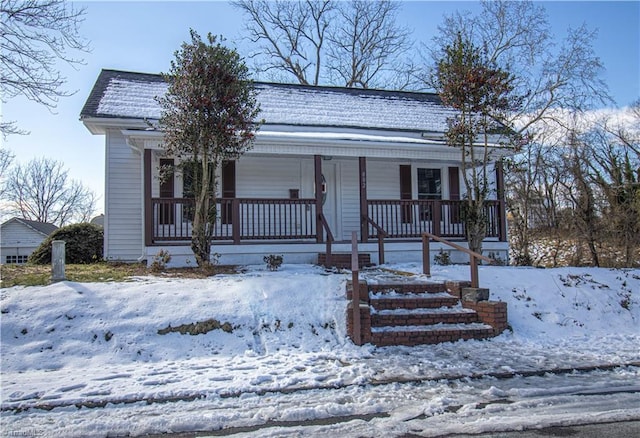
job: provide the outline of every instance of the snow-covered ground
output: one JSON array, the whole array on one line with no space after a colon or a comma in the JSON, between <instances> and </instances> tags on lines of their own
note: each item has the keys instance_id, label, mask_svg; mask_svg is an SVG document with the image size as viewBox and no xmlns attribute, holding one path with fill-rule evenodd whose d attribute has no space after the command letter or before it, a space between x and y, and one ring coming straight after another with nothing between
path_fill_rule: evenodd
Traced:
<instances>
[{"instance_id":1,"label":"snow-covered ground","mask_svg":"<svg viewBox=\"0 0 640 438\"><path fill-rule=\"evenodd\" d=\"M585 268L540 269L503 267L480 267L481 286L491 288L491 299L507 301L511 330L494 339L414 347L355 347L345 335L345 283L350 274L330 274L315 266L285 265L275 273L254 265L241 275L222 275L203 280L151 277L142 277L119 283L59 283L44 287L17 287L1 290L1 436L126 436L171 432L227 430L241 436L398 436L409 433L421 436L488 432L559 425L640 419L640 271ZM467 266L434 267L432 280L469 278ZM418 264L387 266L419 275ZM180 328L210 332L192 335L174 331Z\"/></svg>"}]
</instances>

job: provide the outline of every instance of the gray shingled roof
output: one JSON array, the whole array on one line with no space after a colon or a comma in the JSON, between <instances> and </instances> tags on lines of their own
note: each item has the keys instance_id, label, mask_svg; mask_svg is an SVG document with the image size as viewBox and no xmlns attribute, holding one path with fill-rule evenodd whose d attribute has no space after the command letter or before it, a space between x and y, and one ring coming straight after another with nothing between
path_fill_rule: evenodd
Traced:
<instances>
[{"instance_id":1,"label":"gray shingled roof","mask_svg":"<svg viewBox=\"0 0 640 438\"><path fill-rule=\"evenodd\" d=\"M8 220L3 225L9 222L14 221L19 222L47 236L59 228L55 224L41 222L15 217Z\"/></svg>"},{"instance_id":2,"label":"gray shingled roof","mask_svg":"<svg viewBox=\"0 0 640 438\"><path fill-rule=\"evenodd\" d=\"M268 124L278 124L302 126L322 126L419 131L426 132L444 132L447 127L447 118L454 116L454 111L442 105L438 96L431 93L402 92L331 87L319 87L257 82L256 87L262 111L259 116ZM168 86L160 75L110 70L102 70L81 112L81 119L94 118L159 119L161 110L155 98L165 94Z\"/></svg>"}]
</instances>

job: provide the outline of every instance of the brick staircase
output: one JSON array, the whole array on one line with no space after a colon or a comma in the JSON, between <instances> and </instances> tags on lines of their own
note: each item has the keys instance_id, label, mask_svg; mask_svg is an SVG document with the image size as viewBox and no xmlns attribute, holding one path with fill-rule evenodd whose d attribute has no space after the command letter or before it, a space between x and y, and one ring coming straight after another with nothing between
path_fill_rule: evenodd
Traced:
<instances>
[{"instance_id":1,"label":"brick staircase","mask_svg":"<svg viewBox=\"0 0 640 438\"><path fill-rule=\"evenodd\" d=\"M418 282L378 283L360 282L360 304L361 338L363 343L371 343L377 346L431 344L455 341L463 339L483 339L495 336L502 332L507 326L506 303L486 301L469 302L460 300L461 282L436 283ZM353 311L350 303L347 319L348 329L353 338ZM351 300L352 288L350 282L347 287L347 298Z\"/></svg>"}]
</instances>

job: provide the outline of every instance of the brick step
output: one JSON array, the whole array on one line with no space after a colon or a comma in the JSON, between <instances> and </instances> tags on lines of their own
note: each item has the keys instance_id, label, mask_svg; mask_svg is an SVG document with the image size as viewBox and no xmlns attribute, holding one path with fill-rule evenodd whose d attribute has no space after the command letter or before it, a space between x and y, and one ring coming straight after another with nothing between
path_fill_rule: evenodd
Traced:
<instances>
[{"instance_id":1,"label":"brick step","mask_svg":"<svg viewBox=\"0 0 640 438\"><path fill-rule=\"evenodd\" d=\"M425 326L439 324L465 324L478 322L479 318L477 312L469 309L459 308L440 308L436 309L419 309L411 310L401 309L393 310L375 311L371 313L371 327L382 327L389 326L393 327L404 326Z\"/></svg>"},{"instance_id":2,"label":"brick step","mask_svg":"<svg viewBox=\"0 0 640 438\"><path fill-rule=\"evenodd\" d=\"M395 294L414 294L435 293L446 292L447 288L444 283L430 282L409 282L405 283L386 283L368 284L369 291L373 294L384 294L388 293Z\"/></svg>"},{"instance_id":3,"label":"brick step","mask_svg":"<svg viewBox=\"0 0 640 438\"><path fill-rule=\"evenodd\" d=\"M433 344L472 339L484 339L496 336L508 327L506 303L502 302L461 300L461 287L468 287L467 282L457 281L449 281L442 283L432 283L410 278L391 278L384 274L377 277L371 277L361 283L359 311L360 325L358 343L371 343L377 346ZM347 308L347 330L352 335L354 328L353 302ZM351 300L353 289L349 281L347 287L347 298Z\"/></svg>"},{"instance_id":4,"label":"brick step","mask_svg":"<svg viewBox=\"0 0 640 438\"><path fill-rule=\"evenodd\" d=\"M410 296L399 296L379 295L370 297L370 305L377 311L401 309L435 309L445 307L453 307L459 303L459 299L445 292L433 293Z\"/></svg>"},{"instance_id":5,"label":"brick step","mask_svg":"<svg viewBox=\"0 0 640 438\"><path fill-rule=\"evenodd\" d=\"M423 327L417 326L402 326L386 327L382 328L376 327L371 327L371 343L377 346L383 346L400 345L411 346L423 344L435 344L443 342L454 342L459 340L478 339L483 339L495 336L495 331L491 326L480 323L472 323L470 324L441 324Z\"/></svg>"},{"instance_id":6,"label":"brick step","mask_svg":"<svg viewBox=\"0 0 640 438\"><path fill-rule=\"evenodd\" d=\"M334 267L342 269L351 269L351 253L332 253L331 258L331 266L328 266L326 258L326 253L318 253L318 265L329 267ZM367 267L372 266L371 259L371 255L368 253L358 253L358 260L359 268Z\"/></svg>"},{"instance_id":7,"label":"brick step","mask_svg":"<svg viewBox=\"0 0 640 438\"><path fill-rule=\"evenodd\" d=\"M386 297L423 296L426 294L440 294L448 291L444 283L424 282L413 282L411 283L389 283L369 284L361 283L360 288L360 301L369 301L371 299ZM352 300L352 285L350 279L347 283L346 295L348 300Z\"/></svg>"}]
</instances>

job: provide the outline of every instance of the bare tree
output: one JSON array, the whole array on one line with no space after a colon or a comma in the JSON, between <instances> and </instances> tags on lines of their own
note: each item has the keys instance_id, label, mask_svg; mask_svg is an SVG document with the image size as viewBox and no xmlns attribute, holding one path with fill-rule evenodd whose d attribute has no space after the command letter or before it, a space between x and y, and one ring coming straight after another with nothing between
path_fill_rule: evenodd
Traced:
<instances>
[{"instance_id":1,"label":"bare tree","mask_svg":"<svg viewBox=\"0 0 640 438\"><path fill-rule=\"evenodd\" d=\"M544 167L550 156L558 158L558 163L563 163L562 158L550 153L548 157L549 148L543 142L551 125L555 125L553 129L570 129L564 110L570 110L577 113L590 109L597 103L611 103L606 85L602 79L603 64L593 51L592 43L598 33L583 26L577 29L570 29L563 41L556 41L552 35L545 8L528 1L515 2L502 0L482 1L480 13L476 15L466 12L457 12L446 17L435 40L435 46L431 48L431 69L435 69L440 47L446 47L461 34L480 48L488 61L511 73L514 77L514 93L522 97L522 104L518 110L507 114L507 123L528 139L523 153L512 160L510 170L523 169L530 175L507 175L510 183L520 184L517 192L531 196L516 199L521 213L533 211L540 205L547 209L556 207L556 200L549 195L559 190L560 177L572 174L568 168L563 175ZM523 245L528 245L526 218L520 215L522 227L519 234ZM528 259L528 249L522 248L521 261ZM587 199L589 194L583 189L584 198L575 197L574 201ZM582 168L574 166L574 173ZM542 166L533 170L531 166Z\"/></svg>"},{"instance_id":2,"label":"bare tree","mask_svg":"<svg viewBox=\"0 0 640 438\"><path fill-rule=\"evenodd\" d=\"M84 9L75 7L62 0L2 0L0 7L0 19L2 23L0 34L0 91L3 101L21 95L51 109L55 108L60 97L68 96L74 93L64 89L66 79L57 68L56 61L61 60L73 66L80 64L82 60L73 56L71 52L88 50L88 44L79 34L79 26L83 19ZM13 122L3 122L0 126L3 135L20 132Z\"/></svg>"},{"instance_id":3,"label":"bare tree","mask_svg":"<svg viewBox=\"0 0 640 438\"><path fill-rule=\"evenodd\" d=\"M0 148L0 201L3 197L5 192L7 172L11 165L15 157L9 150L4 148Z\"/></svg>"},{"instance_id":4,"label":"bare tree","mask_svg":"<svg viewBox=\"0 0 640 438\"><path fill-rule=\"evenodd\" d=\"M622 116L631 116L621 122L609 114L598 121L584 134L584 148L588 156L585 163L594 186L603 195L605 206L602 211L604 239L613 238L622 250L624 257L624 266L633 266L636 250L640 245L640 114L634 113L633 107Z\"/></svg>"},{"instance_id":5,"label":"bare tree","mask_svg":"<svg viewBox=\"0 0 640 438\"><path fill-rule=\"evenodd\" d=\"M354 1L338 3L336 24L329 30L329 42L327 56L327 69L332 83L349 87L373 88L371 87L388 88L391 81L393 88L402 89L409 85L413 67L409 61L405 61L405 56L412 48L411 34L409 30L401 27L395 22L400 7L399 3L386 0L374 1L353 0Z\"/></svg>"},{"instance_id":6,"label":"bare tree","mask_svg":"<svg viewBox=\"0 0 640 438\"><path fill-rule=\"evenodd\" d=\"M585 263L580 249L585 246L590 264L633 266L637 261L637 253L640 243L640 113L636 113L637 104L623 110L581 113L564 112L564 117L559 112L554 116L560 123L536 123L537 141L511 162L509 168L508 203L513 219L510 223L514 260L520 264L535 263L527 246L538 238L551 239L558 243L573 240L576 244L573 263Z\"/></svg>"},{"instance_id":7,"label":"bare tree","mask_svg":"<svg viewBox=\"0 0 640 438\"><path fill-rule=\"evenodd\" d=\"M249 17L246 27L249 39L254 43L260 43L259 51L251 56L258 57L257 67L258 73L266 73L272 76L282 72L293 75L300 84L309 85L319 85L324 45L328 28L330 24L333 6L330 0L297 2L292 1L238 0L231 3L242 11Z\"/></svg>"},{"instance_id":8,"label":"bare tree","mask_svg":"<svg viewBox=\"0 0 640 438\"><path fill-rule=\"evenodd\" d=\"M90 218L95 209L96 198L94 193L78 181L69 179L67 170L63 168L63 163L50 159L45 158L32 160L24 166L17 164L8 172L3 200L7 202L12 213L26 219L51 223L61 226L77 221L85 221Z\"/></svg>"},{"instance_id":9,"label":"bare tree","mask_svg":"<svg viewBox=\"0 0 640 438\"><path fill-rule=\"evenodd\" d=\"M398 25L396 20L399 4L388 0L368 1L359 0L341 1L332 0L312 1L290 1L238 0L231 3L244 12L248 19L246 30L251 41L262 45L253 56L257 61L258 73L268 73L272 79L284 80L293 76L298 83L306 85L318 85L322 83L352 87L369 88L373 87L403 89L411 85L414 78L415 67L407 54L413 46L408 30Z\"/></svg>"},{"instance_id":10,"label":"bare tree","mask_svg":"<svg viewBox=\"0 0 640 438\"><path fill-rule=\"evenodd\" d=\"M601 218L602 207L597 198L597 194L590 175L588 162L590 158L588 148L582 142L575 128L568 131L568 137L567 142L569 150L564 163L563 169L570 178L563 182L564 193L571 208L571 219L578 238L587 244L591 257L593 266L600 267L600 260L598 242L601 235ZM576 257L577 263L581 257Z\"/></svg>"},{"instance_id":11,"label":"bare tree","mask_svg":"<svg viewBox=\"0 0 640 438\"><path fill-rule=\"evenodd\" d=\"M447 17L439 29L439 34L435 39L435 47L430 50L437 62L438 47L443 47L455 40L460 33L482 49L487 60L512 73L515 77L514 86L517 94L526 97L520 110L511 114L510 119L520 121L518 128L519 132L531 131L536 122L553 117L552 108L569 108L581 112L596 103L612 103L606 84L600 76L604 70L603 64L593 50L592 43L597 36L597 31L588 29L584 24L577 29L569 29L565 39L559 43L553 39L545 9L529 1L483 0L481 13L475 16L467 12L457 12Z\"/></svg>"}]
</instances>

